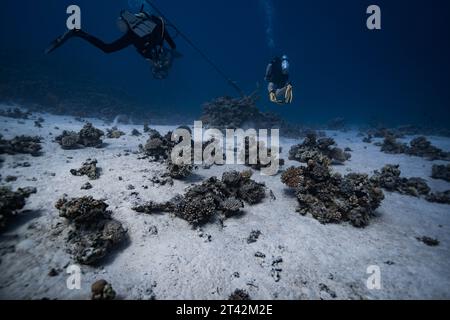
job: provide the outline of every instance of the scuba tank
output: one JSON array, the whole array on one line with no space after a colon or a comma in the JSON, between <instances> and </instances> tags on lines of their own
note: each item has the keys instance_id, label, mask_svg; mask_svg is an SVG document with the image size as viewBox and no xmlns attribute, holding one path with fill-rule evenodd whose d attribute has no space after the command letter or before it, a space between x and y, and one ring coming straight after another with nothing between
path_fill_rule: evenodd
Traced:
<instances>
[{"instance_id":1,"label":"scuba tank","mask_svg":"<svg viewBox=\"0 0 450 320\"><path fill-rule=\"evenodd\" d=\"M164 20L155 16L150 15L142 10L139 14L134 14L127 11L122 11L120 17L127 25L130 31L135 34L138 38L142 39L141 45L137 46L138 52L152 63L152 70L154 77L159 80L167 78L173 59L169 51L164 49L163 44L164 40L165 26Z\"/></svg>"},{"instance_id":2,"label":"scuba tank","mask_svg":"<svg viewBox=\"0 0 450 320\"><path fill-rule=\"evenodd\" d=\"M131 31L140 38L145 38L151 35L155 31L158 26L157 22L152 21L153 19L147 13L143 12L137 15L133 14L128 11L122 11L120 15L122 20L126 23Z\"/></svg>"}]
</instances>

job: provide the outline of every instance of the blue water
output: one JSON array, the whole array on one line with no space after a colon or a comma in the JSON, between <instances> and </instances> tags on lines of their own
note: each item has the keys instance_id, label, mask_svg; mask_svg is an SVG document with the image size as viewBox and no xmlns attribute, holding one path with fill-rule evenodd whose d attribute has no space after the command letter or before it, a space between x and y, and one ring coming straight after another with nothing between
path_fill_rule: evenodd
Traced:
<instances>
[{"instance_id":1,"label":"blue water","mask_svg":"<svg viewBox=\"0 0 450 320\"><path fill-rule=\"evenodd\" d=\"M258 81L262 87L260 109L277 112L289 121L301 123L317 123L341 116L356 124L375 120L393 124L413 123L446 127L450 126L450 46L449 41L450 3L444 0L348 1L323 0L307 1L281 0L190 0L153 0L167 16L200 47L248 93L255 91ZM23 62L43 63L51 76L57 71L62 80L77 77L90 79L102 86L120 88L149 109L172 114L195 116L201 115L201 105L217 96L236 94L221 77L191 48L180 38L175 39L184 57L176 62L169 79L160 82L152 78L149 65L131 47L119 53L106 55L78 39L74 39L50 56L44 56L43 51L50 41L65 31L66 7L71 4L78 4L82 10L82 29L110 42L121 35L115 24L121 9L137 9L136 0L69 0L24 1L3 0L0 15L0 37L3 54L10 57L0 63ZM266 65L273 55L287 53L291 61L291 77L295 87L295 101L293 105L280 107L267 102L263 78ZM366 8L375 2L382 8L382 31L369 31L366 27ZM44 67L42 77L46 76Z\"/></svg>"}]
</instances>

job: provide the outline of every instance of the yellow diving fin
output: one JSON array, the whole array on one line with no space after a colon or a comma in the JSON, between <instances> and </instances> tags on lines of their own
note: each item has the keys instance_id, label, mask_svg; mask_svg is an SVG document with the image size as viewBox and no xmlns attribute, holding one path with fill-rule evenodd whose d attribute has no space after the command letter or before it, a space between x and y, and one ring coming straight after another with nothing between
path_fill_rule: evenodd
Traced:
<instances>
[{"instance_id":1,"label":"yellow diving fin","mask_svg":"<svg viewBox=\"0 0 450 320\"><path fill-rule=\"evenodd\" d=\"M280 102L278 100L275 92L270 92L269 97L271 102L276 103Z\"/></svg>"},{"instance_id":2,"label":"yellow diving fin","mask_svg":"<svg viewBox=\"0 0 450 320\"><path fill-rule=\"evenodd\" d=\"M293 101L293 89L292 85L289 84L286 88L285 97L285 103L287 104L291 104Z\"/></svg>"}]
</instances>

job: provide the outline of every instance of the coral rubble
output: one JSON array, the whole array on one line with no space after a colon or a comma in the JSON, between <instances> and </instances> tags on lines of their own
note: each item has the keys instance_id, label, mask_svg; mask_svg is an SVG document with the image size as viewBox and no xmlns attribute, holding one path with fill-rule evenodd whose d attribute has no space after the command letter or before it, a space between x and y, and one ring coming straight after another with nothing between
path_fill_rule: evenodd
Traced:
<instances>
[{"instance_id":1,"label":"coral rubble","mask_svg":"<svg viewBox=\"0 0 450 320\"><path fill-rule=\"evenodd\" d=\"M256 128L271 128L280 123L280 121L275 115L264 114L260 112L256 105L256 99L249 97L234 99L230 97L220 97L212 101L204 104L204 107L202 121L207 125L219 129L231 129L251 127Z\"/></svg>"},{"instance_id":2,"label":"coral rubble","mask_svg":"<svg viewBox=\"0 0 450 320\"><path fill-rule=\"evenodd\" d=\"M285 171L282 176L282 182L294 189L299 205L297 211L303 215L310 213L313 217L322 223L338 223L344 221L349 221L354 227L363 227L367 226L376 209L380 206L381 202L384 198L383 192L375 185L370 181L367 175L354 173L344 176L344 177L337 173L332 173L327 165L319 163L313 160L309 160L307 166L298 168L292 167Z\"/></svg>"},{"instance_id":3,"label":"coral rubble","mask_svg":"<svg viewBox=\"0 0 450 320\"><path fill-rule=\"evenodd\" d=\"M169 177L173 179L182 179L186 178L191 175L194 170L197 166L186 164L188 165L182 164L179 165L174 163L169 159L166 161L166 165L167 173L162 177Z\"/></svg>"},{"instance_id":4,"label":"coral rubble","mask_svg":"<svg viewBox=\"0 0 450 320\"><path fill-rule=\"evenodd\" d=\"M165 160L169 158L172 150L176 144L172 141L171 136L172 138L172 133L170 132L163 137L158 131L151 129L149 132L149 137L145 145L140 146L141 151L147 156L154 158L156 160Z\"/></svg>"},{"instance_id":5,"label":"coral rubble","mask_svg":"<svg viewBox=\"0 0 450 320\"><path fill-rule=\"evenodd\" d=\"M79 133L72 131L64 131L61 135L56 137L55 141L60 144L63 149L76 149L84 147L91 147L98 148L102 147L103 143L101 137L104 136L104 132L94 127L91 123L87 123L80 131Z\"/></svg>"},{"instance_id":6,"label":"coral rubble","mask_svg":"<svg viewBox=\"0 0 450 320\"><path fill-rule=\"evenodd\" d=\"M443 192L436 192L432 193L430 188L424 179L415 177L409 178L401 177L401 172L398 165L387 165L379 171L376 171L374 175L371 179L371 181L380 187L388 191L395 192L416 197L420 197L423 196L428 202L432 202L444 204L450 204L450 190Z\"/></svg>"},{"instance_id":7,"label":"coral rubble","mask_svg":"<svg viewBox=\"0 0 450 320\"><path fill-rule=\"evenodd\" d=\"M317 134L311 131L307 136L302 144L296 145L291 148L289 154L289 159L298 161L306 164L309 160L313 160L323 165L328 165L332 162L337 163L343 163L351 158L351 154L335 146L335 141L331 138L317 138Z\"/></svg>"},{"instance_id":8,"label":"coral rubble","mask_svg":"<svg viewBox=\"0 0 450 320\"><path fill-rule=\"evenodd\" d=\"M133 129L131 133L132 136L138 137L142 135L142 133L138 130L137 129Z\"/></svg>"},{"instance_id":9,"label":"coral rubble","mask_svg":"<svg viewBox=\"0 0 450 320\"><path fill-rule=\"evenodd\" d=\"M367 134L376 138L383 138L392 137L396 139L398 138L402 138L404 137L403 133L399 132L398 131L394 129L391 129L380 127L376 128L368 129Z\"/></svg>"},{"instance_id":10,"label":"coral rubble","mask_svg":"<svg viewBox=\"0 0 450 320\"><path fill-rule=\"evenodd\" d=\"M80 130L79 135L80 140L79 141L80 144L86 147L101 147L103 142L101 139L102 136L104 136L104 132L94 127L91 123L88 123Z\"/></svg>"},{"instance_id":11,"label":"coral rubble","mask_svg":"<svg viewBox=\"0 0 450 320\"><path fill-rule=\"evenodd\" d=\"M97 262L103 258L111 251L113 247L126 240L127 232L123 227L121 223L111 218L111 213L107 211L108 205L103 201L88 197L68 199L64 197L57 201L55 206L59 211L60 216L68 220L69 232L67 239L69 246L69 250L76 260L78 262L82 264L91 265Z\"/></svg>"},{"instance_id":12,"label":"coral rubble","mask_svg":"<svg viewBox=\"0 0 450 320\"><path fill-rule=\"evenodd\" d=\"M373 142L372 138L373 140L373 136L370 134L369 134L363 138L362 142L369 144L371 144Z\"/></svg>"},{"instance_id":13,"label":"coral rubble","mask_svg":"<svg viewBox=\"0 0 450 320\"><path fill-rule=\"evenodd\" d=\"M219 130L245 128L264 129L280 129L281 135L289 137L299 137L304 136L304 130L287 123L273 113L264 113L260 111L256 105L256 99L253 95L242 98L220 97L204 104L203 110L203 114L201 119L205 125L211 128L215 128Z\"/></svg>"},{"instance_id":14,"label":"coral rubble","mask_svg":"<svg viewBox=\"0 0 450 320\"><path fill-rule=\"evenodd\" d=\"M398 192L402 194L410 195L416 197L423 195L429 195L430 189L425 180L421 178L407 178L401 177L401 172L398 165L387 165L380 170L382 171L376 171L374 176L370 180L375 183L380 187L389 191L394 192Z\"/></svg>"},{"instance_id":15,"label":"coral rubble","mask_svg":"<svg viewBox=\"0 0 450 320\"><path fill-rule=\"evenodd\" d=\"M89 190L93 188L92 184L88 182L87 182L81 186L81 190Z\"/></svg>"},{"instance_id":16,"label":"coral rubble","mask_svg":"<svg viewBox=\"0 0 450 320\"><path fill-rule=\"evenodd\" d=\"M432 169L432 173L431 177L434 179L439 179L444 180L448 182L450 182L450 164L446 164L448 165L433 165Z\"/></svg>"},{"instance_id":17,"label":"coral rubble","mask_svg":"<svg viewBox=\"0 0 450 320\"><path fill-rule=\"evenodd\" d=\"M12 118L17 119L24 119L24 120L28 119L31 114L32 113L23 111L19 108L10 108L6 110L0 110L0 116Z\"/></svg>"},{"instance_id":18,"label":"coral rubble","mask_svg":"<svg viewBox=\"0 0 450 320\"><path fill-rule=\"evenodd\" d=\"M18 136L10 140L5 140L0 134L0 154L7 154L11 155L20 154L29 154L33 156L37 156L41 155L41 138L39 137L22 136Z\"/></svg>"},{"instance_id":19,"label":"coral rubble","mask_svg":"<svg viewBox=\"0 0 450 320\"><path fill-rule=\"evenodd\" d=\"M192 172L196 169L196 166L189 164L177 164L172 162L171 157L172 150L176 146L176 142L172 141L172 131L163 136L157 131L152 129L148 129L149 137L145 145L141 145L140 148L142 153L156 161L163 161L166 166L166 172L162 177L169 177L173 179L182 179L190 176ZM191 159L193 158L193 152L192 150ZM193 144L192 140L190 144Z\"/></svg>"},{"instance_id":20,"label":"coral rubble","mask_svg":"<svg viewBox=\"0 0 450 320\"><path fill-rule=\"evenodd\" d=\"M116 293L112 287L112 285L105 280L101 279L103 280L99 280L92 284L91 288L92 296L91 295L91 300L114 300L116 296Z\"/></svg>"},{"instance_id":21,"label":"coral rubble","mask_svg":"<svg viewBox=\"0 0 450 320\"><path fill-rule=\"evenodd\" d=\"M117 128L118 127L114 127L110 129L107 129L107 133L106 136L108 139L119 139L121 137L125 135L125 133Z\"/></svg>"},{"instance_id":22,"label":"coral rubble","mask_svg":"<svg viewBox=\"0 0 450 320\"><path fill-rule=\"evenodd\" d=\"M412 140L409 145L403 143L399 143L394 135L387 135L381 145L381 151L386 153L393 154L399 154L403 153L408 155L421 157L425 158L429 160L450 160L450 153L442 150L434 146L424 137L419 137Z\"/></svg>"},{"instance_id":23,"label":"coral rubble","mask_svg":"<svg viewBox=\"0 0 450 320\"><path fill-rule=\"evenodd\" d=\"M438 246L440 243L440 241L436 239L426 236L422 236L424 237L417 237L416 239L421 242L422 242L428 246L435 247L433 246Z\"/></svg>"},{"instance_id":24,"label":"coral rubble","mask_svg":"<svg viewBox=\"0 0 450 320\"><path fill-rule=\"evenodd\" d=\"M285 160L280 158L281 150L279 147L278 154L272 156L272 149L266 147L266 144L262 141L256 141L255 137L246 137L244 143L244 148L239 156L246 166L258 171L271 166L273 161L277 161L280 167L285 164ZM261 154L265 155L267 157L266 161L262 161ZM255 159L251 159L251 155L255 155Z\"/></svg>"},{"instance_id":25,"label":"coral rubble","mask_svg":"<svg viewBox=\"0 0 450 320\"><path fill-rule=\"evenodd\" d=\"M442 150L434 146L424 137L419 137L414 139L410 142L410 146L407 150L407 154L426 158L430 160L450 160L450 153L442 151Z\"/></svg>"},{"instance_id":26,"label":"coral rubble","mask_svg":"<svg viewBox=\"0 0 450 320\"><path fill-rule=\"evenodd\" d=\"M264 184L258 183L251 179L251 174L248 172L241 173L234 171L224 173L221 180L215 177L210 178L199 185L191 186L183 196L177 196L167 203L159 203L149 202L143 205L134 208L135 211L149 214L160 211L170 212L194 225L201 225L206 223L218 214L222 218L226 218L235 215L244 207L244 202L251 204L256 204L262 201L266 194L266 189Z\"/></svg>"},{"instance_id":27,"label":"coral rubble","mask_svg":"<svg viewBox=\"0 0 450 320\"><path fill-rule=\"evenodd\" d=\"M245 290L240 289L236 289L229 297L228 300L233 301L246 301L251 300L249 295L247 291Z\"/></svg>"},{"instance_id":28,"label":"coral rubble","mask_svg":"<svg viewBox=\"0 0 450 320\"><path fill-rule=\"evenodd\" d=\"M430 193L430 194L426 196L426 200L430 202L444 204L450 204L450 190L449 190L442 192L438 192Z\"/></svg>"},{"instance_id":29,"label":"coral rubble","mask_svg":"<svg viewBox=\"0 0 450 320\"><path fill-rule=\"evenodd\" d=\"M405 153L408 147L406 144L400 143L396 140L395 136L391 135L387 135L384 140L381 146L381 151L385 153L392 154L398 154Z\"/></svg>"},{"instance_id":30,"label":"coral rubble","mask_svg":"<svg viewBox=\"0 0 450 320\"><path fill-rule=\"evenodd\" d=\"M37 192L35 188L27 188L19 189L14 192L10 188L6 187L0 187L0 232L6 228L11 220L17 212L17 211L22 210L26 203L26 199L32 194Z\"/></svg>"},{"instance_id":31,"label":"coral rubble","mask_svg":"<svg viewBox=\"0 0 450 320\"><path fill-rule=\"evenodd\" d=\"M71 168L70 173L75 176L86 176L91 180L95 180L99 178L100 176L100 170L97 166L97 162L98 163L96 159L88 159L83 163L81 168L79 169L72 169Z\"/></svg>"},{"instance_id":32,"label":"coral rubble","mask_svg":"<svg viewBox=\"0 0 450 320\"><path fill-rule=\"evenodd\" d=\"M247 239L247 243L249 244L257 242L257 241L261 235L262 234L261 231L257 230L253 230L250 234Z\"/></svg>"}]
</instances>

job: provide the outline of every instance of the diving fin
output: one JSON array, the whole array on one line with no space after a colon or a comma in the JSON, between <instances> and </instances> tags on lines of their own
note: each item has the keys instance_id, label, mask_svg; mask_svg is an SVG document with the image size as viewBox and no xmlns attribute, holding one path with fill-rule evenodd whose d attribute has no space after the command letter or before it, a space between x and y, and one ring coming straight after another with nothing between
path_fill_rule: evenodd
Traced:
<instances>
[{"instance_id":1,"label":"diving fin","mask_svg":"<svg viewBox=\"0 0 450 320\"><path fill-rule=\"evenodd\" d=\"M283 105L287 103L287 102L284 101L286 100L279 99L276 93L275 92L271 92L269 95L269 98L271 102L279 105Z\"/></svg>"},{"instance_id":2,"label":"diving fin","mask_svg":"<svg viewBox=\"0 0 450 320\"><path fill-rule=\"evenodd\" d=\"M50 45L45 51L45 54L49 54L58 48L65 43L68 39L72 37L75 31L73 30L69 30L61 36L54 40Z\"/></svg>"},{"instance_id":3,"label":"diving fin","mask_svg":"<svg viewBox=\"0 0 450 320\"><path fill-rule=\"evenodd\" d=\"M286 88L285 97L285 103L287 104L291 104L293 100L293 89L292 85L289 84Z\"/></svg>"},{"instance_id":4,"label":"diving fin","mask_svg":"<svg viewBox=\"0 0 450 320\"><path fill-rule=\"evenodd\" d=\"M270 92L269 94L269 98L272 103L278 103L278 100L275 92Z\"/></svg>"}]
</instances>

